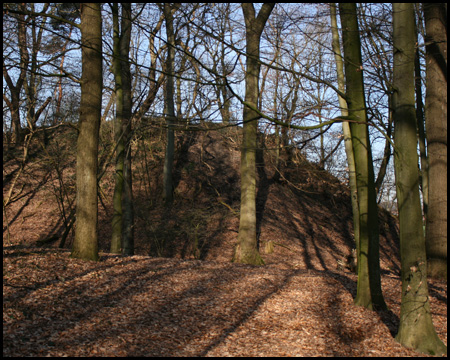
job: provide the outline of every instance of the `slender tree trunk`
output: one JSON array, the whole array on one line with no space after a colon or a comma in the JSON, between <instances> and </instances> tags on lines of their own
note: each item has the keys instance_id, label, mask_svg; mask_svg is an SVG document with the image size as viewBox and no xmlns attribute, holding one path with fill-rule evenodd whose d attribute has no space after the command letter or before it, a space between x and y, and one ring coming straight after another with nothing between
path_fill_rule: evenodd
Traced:
<instances>
[{"instance_id":1,"label":"slender tree trunk","mask_svg":"<svg viewBox=\"0 0 450 360\"><path fill-rule=\"evenodd\" d=\"M428 205L426 231L426 246L429 274L434 277L447 278L447 29L446 4L441 4L424 3L424 9L426 32L426 102L425 111L428 152Z\"/></svg>"},{"instance_id":2,"label":"slender tree trunk","mask_svg":"<svg viewBox=\"0 0 450 360\"><path fill-rule=\"evenodd\" d=\"M388 122L386 132L386 136L389 137L385 141L385 146L382 161L380 165L378 175L375 182L375 188L377 196L379 195L383 181L385 177L390 158L391 158L391 144L388 139L391 139L392 131L391 99L391 95L388 95Z\"/></svg>"},{"instance_id":3,"label":"slender tree trunk","mask_svg":"<svg viewBox=\"0 0 450 360\"><path fill-rule=\"evenodd\" d=\"M257 265L265 264L258 251L256 231L256 157L258 122L259 115L248 106L244 106L243 115L243 142L241 150L241 196L240 219L238 242L233 258L235 262ZM242 3L242 8L245 20L246 30L246 49L247 53L246 62L246 73L245 77L246 87L245 102L256 108L259 94L259 84L258 84L260 69L259 55L260 37L266 22L275 4L264 3L257 17L255 15L255 10L252 3Z\"/></svg>"},{"instance_id":4,"label":"slender tree trunk","mask_svg":"<svg viewBox=\"0 0 450 360\"><path fill-rule=\"evenodd\" d=\"M132 97L131 75L129 57L131 37L131 29L132 25L131 20L131 3L122 3L122 34L120 46L122 79L123 85L123 107L122 130L124 134L124 147L125 151L124 156L124 189L122 197L123 224L122 231L122 246L124 255L134 255L134 233L133 228L134 217L133 206L132 183L131 152Z\"/></svg>"},{"instance_id":5,"label":"slender tree trunk","mask_svg":"<svg viewBox=\"0 0 450 360\"><path fill-rule=\"evenodd\" d=\"M226 56L227 48L225 44L225 38L227 31L232 31L229 21L230 21L230 3L224 3L225 9L225 15L220 21L221 36L223 41L220 42L221 49L220 66L222 76L227 76L230 70L227 60ZM230 92L224 80L220 78L218 86L218 97L220 101L220 94L222 98L220 110L223 124L225 125L229 125L231 118L230 106L231 104L230 96Z\"/></svg>"},{"instance_id":6,"label":"slender tree trunk","mask_svg":"<svg viewBox=\"0 0 450 360\"><path fill-rule=\"evenodd\" d=\"M351 198L355 246L359 251L359 213L358 198L356 178L355 160L354 159L351 135L350 126L348 122L343 122L342 125L344 137L344 142L349 172L349 181ZM340 48L339 33L338 33L336 13L336 4L332 3L330 4L331 18L332 40L332 46L335 57L337 71L338 87L340 91L345 92L345 83L343 63ZM348 116L348 108L346 100L338 95L338 98L342 116Z\"/></svg>"},{"instance_id":7,"label":"slender tree trunk","mask_svg":"<svg viewBox=\"0 0 450 360\"><path fill-rule=\"evenodd\" d=\"M86 260L98 260L98 236L97 231L98 209L97 184L98 150L98 143L101 114L102 86L102 28L101 3L83 3L81 11L82 60L81 99L80 107L79 130L77 145L76 185L77 189L76 202L76 216L77 222L74 242L71 257L80 258Z\"/></svg>"},{"instance_id":8,"label":"slender tree trunk","mask_svg":"<svg viewBox=\"0 0 450 360\"><path fill-rule=\"evenodd\" d=\"M167 141L163 173L164 177L163 181L164 189L164 197L166 205L170 205L173 200L173 167L175 144L175 140L173 126L175 122L174 97L174 82L173 78L174 50L175 40L174 33L172 8L169 3L164 3L163 8L166 24L166 31L168 46L167 51L166 70L169 74L166 79L165 96L165 111L167 130Z\"/></svg>"},{"instance_id":9,"label":"slender tree trunk","mask_svg":"<svg viewBox=\"0 0 450 360\"><path fill-rule=\"evenodd\" d=\"M414 89L414 49L415 45L414 26L414 12L412 3L393 3L394 80L395 91L393 99L395 146L394 158L398 207L399 211L402 290L402 296L400 316L400 326L396 339L405 346L410 347L422 352L439 355L446 353L446 348L436 334L431 317L427 281L427 272L425 243L422 225L422 215L418 184L419 176L417 168L418 163Z\"/></svg>"},{"instance_id":10,"label":"slender tree trunk","mask_svg":"<svg viewBox=\"0 0 450 360\"><path fill-rule=\"evenodd\" d=\"M350 125L355 162L359 207L360 238L358 252L358 274L357 295L355 299L355 304L371 309L375 306L383 309L387 308L382 295L379 260L379 248L378 215L371 150L368 132L363 80L360 39L357 18L356 3L342 3L339 5L341 22L343 31L343 41L346 81L346 89L349 117L353 120Z\"/></svg>"},{"instance_id":11,"label":"slender tree trunk","mask_svg":"<svg viewBox=\"0 0 450 360\"><path fill-rule=\"evenodd\" d=\"M416 105L416 117L418 134L420 157L420 172L421 176L420 180L422 194L423 212L425 219L427 218L428 206L428 163L426 147L425 122L424 111L424 105L422 100L423 96L422 87L422 80L420 61L420 51L419 47L416 47L415 52L414 66L415 70L415 83ZM415 39L418 44L418 30L415 23Z\"/></svg>"},{"instance_id":12,"label":"slender tree trunk","mask_svg":"<svg viewBox=\"0 0 450 360\"><path fill-rule=\"evenodd\" d=\"M113 23L113 54L112 65L115 81L116 114L114 124L114 137L117 144L115 164L115 185L113 199L112 237L110 251L112 253L121 253L122 247L122 205L123 183L124 153L124 137L122 133L123 111L123 93L122 76L120 56L120 41L119 16L119 7L118 3L112 3Z\"/></svg>"}]
</instances>

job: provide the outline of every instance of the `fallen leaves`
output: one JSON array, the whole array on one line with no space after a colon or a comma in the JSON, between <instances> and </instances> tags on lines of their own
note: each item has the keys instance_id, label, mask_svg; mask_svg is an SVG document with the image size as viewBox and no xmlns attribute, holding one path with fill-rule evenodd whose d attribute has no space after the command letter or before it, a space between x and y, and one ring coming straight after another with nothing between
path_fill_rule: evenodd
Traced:
<instances>
[{"instance_id":1,"label":"fallen leaves","mask_svg":"<svg viewBox=\"0 0 450 360\"><path fill-rule=\"evenodd\" d=\"M328 271L311 271L273 265L260 267L209 261L152 258L145 256L124 257L107 255L99 263L87 262L69 258L67 251L22 249L19 256L16 250L4 250L3 273L3 356L423 356L399 345L392 335L398 325L400 298L400 279L395 275L383 276L383 289L391 313L377 313L352 305L356 278L353 274ZM431 304L435 326L442 340L447 343L447 284L442 282L430 282Z\"/></svg>"}]
</instances>

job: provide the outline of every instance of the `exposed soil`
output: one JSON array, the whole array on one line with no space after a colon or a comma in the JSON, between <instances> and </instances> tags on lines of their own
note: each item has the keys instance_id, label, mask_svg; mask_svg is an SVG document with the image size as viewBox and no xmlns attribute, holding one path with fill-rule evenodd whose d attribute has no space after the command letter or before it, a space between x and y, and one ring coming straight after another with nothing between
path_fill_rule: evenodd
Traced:
<instances>
[{"instance_id":1,"label":"exposed soil","mask_svg":"<svg viewBox=\"0 0 450 360\"><path fill-rule=\"evenodd\" d=\"M16 181L21 165L22 149L3 151L3 195L6 200L14 182L11 201L4 210L3 223L4 356L44 355L57 356L156 356L167 355L190 356L312 356L316 355L361 356L420 356L396 343L393 337L397 329L400 301L398 227L396 218L380 209L380 234L382 281L384 295L390 311L377 313L352 306L352 299L356 294L356 276L338 265L354 248L351 208L348 188L324 170L304 160L300 153L282 154L279 174L274 167L275 159L270 138L265 139L266 150L259 153L257 208L259 247L267 266L253 267L230 263L239 225L240 179L240 134L237 128L182 133L178 136L175 172L175 198L172 208L165 207L162 200L162 169L164 158L164 133L158 129L149 129L133 147L134 165L135 257L108 256L111 227L113 180L113 166L109 165L100 182L99 239L102 261L95 263L85 263L68 257L73 237L72 229L62 250L57 250L75 199L75 166L76 130L60 128L46 135L47 144L44 151L42 134L38 135L29 150L29 159ZM447 343L447 283L429 280L433 319L440 338ZM101 136L100 164L107 163L112 148L111 131L104 127Z\"/></svg>"}]
</instances>

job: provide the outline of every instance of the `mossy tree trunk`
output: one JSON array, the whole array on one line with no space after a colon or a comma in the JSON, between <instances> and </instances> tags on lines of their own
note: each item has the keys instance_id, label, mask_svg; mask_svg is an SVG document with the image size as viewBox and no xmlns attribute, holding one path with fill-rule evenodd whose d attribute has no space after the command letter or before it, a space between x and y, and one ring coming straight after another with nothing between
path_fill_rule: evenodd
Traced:
<instances>
[{"instance_id":1,"label":"mossy tree trunk","mask_svg":"<svg viewBox=\"0 0 450 360\"><path fill-rule=\"evenodd\" d=\"M395 151L394 156L398 208L399 210L402 293L399 330L396 339L403 345L425 353L441 355L447 351L445 346L436 334L431 318L429 298L427 283L427 272L425 242L422 225L422 214L418 183L419 184L415 106L414 85L414 49L415 45L414 26L414 12L412 3L393 3L393 23L394 69L393 79L395 91L393 98Z\"/></svg>"},{"instance_id":2,"label":"mossy tree trunk","mask_svg":"<svg viewBox=\"0 0 450 360\"><path fill-rule=\"evenodd\" d=\"M359 223L360 229L359 233L358 262L358 273L357 294L355 300L355 304L371 309L375 307L383 309L387 308L382 295L379 259L379 247L378 214L371 149L368 131L363 78L363 69L361 55L361 49L356 7L356 3L339 3L342 30L346 84L346 92L349 116L352 120L350 126L355 164L359 211Z\"/></svg>"},{"instance_id":3,"label":"mossy tree trunk","mask_svg":"<svg viewBox=\"0 0 450 360\"><path fill-rule=\"evenodd\" d=\"M243 115L243 141L241 151L241 196L240 219L238 241L233 258L233 262L245 263L255 265L263 265L264 262L259 253L257 244L256 225L256 157L258 122L259 116L256 112L249 107L244 106ZM264 3L261 8L257 16L256 16L254 7L252 3L242 3L242 8L244 16L246 29L246 70L245 81L246 85L245 102L257 109L257 105L259 94L259 82L260 64L259 60L260 42L260 38L266 22L275 4Z\"/></svg>"},{"instance_id":4,"label":"mossy tree trunk","mask_svg":"<svg viewBox=\"0 0 450 360\"><path fill-rule=\"evenodd\" d=\"M134 251L133 220L131 164L131 150L130 146L131 126L131 81L129 57L129 52L131 36L131 3L122 3L122 14L119 28L119 7L117 3L111 5L113 16L113 28L114 34L113 39L114 43L113 48L113 71L115 79L116 104L115 131L115 140L117 144L116 153L116 161L115 188L113 198L113 206L114 210L112 224L112 228L111 253L118 253L122 252L127 255L133 255Z\"/></svg>"},{"instance_id":5,"label":"mossy tree trunk","mask_svg":"<svg viewBox=\"0 0 450 360\"><path fill-rule=\"evenodd\" d=\"M76 185L77 189L76 202L76 226L75 237L71 257L87 260L98 260L98 236L97 232L98 212L97 181L98 155L98 145L102 98L102 28L101 3L83 3L81 11L82 63L80 117L78 126L79 132L77 146Z\"/></svg>"}]
</instances>

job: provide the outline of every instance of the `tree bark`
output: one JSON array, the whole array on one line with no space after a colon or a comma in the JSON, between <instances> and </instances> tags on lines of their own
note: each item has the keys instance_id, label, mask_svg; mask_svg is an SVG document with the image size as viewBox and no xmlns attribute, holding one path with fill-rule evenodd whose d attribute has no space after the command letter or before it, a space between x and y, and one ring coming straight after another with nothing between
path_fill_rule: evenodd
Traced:
<instances>
[{"instance_id":1,"label":"tree bark","mask_svg":"<svg viewBox=\"0 0 450 360\"><path fill-rule=\"evenodd\" d=\"M395 150L394 157L398 207L399 211L402 293L399 330L396 339L403 345L425 353L441 355L446 352L446 348L436 334L431 317L427 281L427 273L425 243L422 225L422 215L419 191L419 183L416 126L414 89L414 49L415 45L414 26L414 12L412 3L393 3L393 12L394 72L393 79L395 91L393 98Z\"/></svg>"},{"instance_id":2,"label":"tree bark","mask_svg":"<svg viewBox=\"0 0 450 360\"><path fill-rule=\"evenodd\" d=\"M81 15L82 55L82 69L80 115L78 128L76 178L77 193L76 198L76 217L77 221L74 242L71 256L85 260L98 260L98 236L97 231L98 209L97 184L98 150L98 143L101 114L102 86L102 28L101 3L82 3Z\"/></svg>"},{"instance_id":3,"label":"tree bark","mask_svg":"<svg viewBox=\"0 0 450 360\"><path fill-rule=\"evenodd\" d=\"M114 124L114 139L117 144L115 164L115 185L113 197L112 237L111 240L110 253L121 253L122 247L122 199L123 189L124 143L122 131L123 107L123 93L122 76L120 56L120 43L119 14L119 8L118 3L112 4L113 22L113 52L112 67L114 75L115 83L116 114Z\"/></svg>"},{"instance_id":4,"label":"tree bark","mask_svg":"<svg viewBox=\"0 0 450 360\"><path fill-rule=\"evenodd\" d=\"M238 241L233 258L233 262L245 263L255 265L263 265L264 261L261 257L258 250L256 232L256 157L258 122L259 115L255 111L244 105L243 116L243 141L241 151L241 196L240 219ZM259 95L259 83L260 64L259 59L260 37L266 22L275 4L264 3L257 17L255 15L255 10L252 3L242 3L242 8L244 16L246 29L246 72L245 79L246 87L245 102L256 108Z\"/></svg>"},{"instance_id":5,"label":"tree bark","mask_svg":"<svg viewBox=\"0 0 450 360\"><path fill-rule=\"evenodd\" d=\"M166 25L166 32L168 47L167 47L166 70L168 74L166 81L165 92L165 103L164 112L166 117L167 133L167 142L165 156L163 175L164 197L166 205L170 205L173 200L173 167L175 142L173 126L175 122L174 95L174 88L173 71L175 38L174 33L172 8L169 3L164 3L163 9Z\"/></svg>"},{"instance_id":6,"label":"tree bark","mask_svg":"<svg viewBox=\"0 0 450 360\"><path fill-rule=\"evenodd\" d=\"M339 7L342 27L346 83L346 92L349 117L353 120L350 125L355 162L359 207L360 238L358 252L358 274L357 295L355 299L355 304L372 309L376 306L383 309L387 308L382 295L379 260L379 248L378 215L371 150L368 131L363 79L363 72L360 41L356 8L356 3L341 3Z\"/></svg>"},{"instance_id":7,"label":"tree bark","mask_svg":"<svg viewBox=\"0 0 450 360\"><path fill-rule=\"evenodd\" d=\"M131 150L130 146L131 126L131 81L129 57L129 51L131 36L131 7L130 3L123 3L122 7L121 26L119 28L119 7L117 3L111 5L113 16L113 23L114 39L113 50L114 54L113 59L113 70L115 78L116 104L115 131L115 141L117 142L116 161L115 188L113 198L113 203L114 211L112 223L112 230L111 253L117 253L122 252L127 255L132 255L134 251L133 218L131 168Z\"/></svg>"},{"instance_id":8,"label":"tree bark","mask_svg":"<svg viewBox=\"0 0 450 360\"><path fill-rule=\"evenodd\" d=\"M122 3L122 23L121 27L122 33L120 45L121 65L123 88L123 106L122 129L124 136L124 179L122 201L123 218L122 235L123 255L134 255L134 233L133 228L134 216L133 205L132 182L131 151L132 121L131 122L132 112L132 94L131 75L129 57L131 37L131 29L132 25L131 20L132 15L131 10L131 3Z\"/></svg>"},{"instance_id":9,"label":"tree bark","mask_svg":"<svg viewBox=\"0 0 450 360\"><path fill-rule=\"evenodd\" d=\"M427 136L428 154L428 208L426 220L426 246L429 275L447 279L447 44L446 13L445 4L438 4L424 3L424 9L426 32L426 99L425 112Z\"/></svg>"},{"instance_id":10,"label":"tree bark","mask_svg":"<svg viewBox=\"0 0 450 360\"><path fill-rule=\"evenodd\" d=\"M342 122L345 150L346 152L349 171L349 182L351 198L355 246L358 251L360 241L359 238L359 211L355 163L353 151L350 127L349 122ZM336 9L336 4L332 3L330 5L332 37L332 46L335 57L337 73L338 88L341 92L345 93L345 85L344 68L340 48L339 34L337 26ZM345 99L338 95L338 98L342 116L348 116L348 107Z\"/></svg>"}]
</instances>

